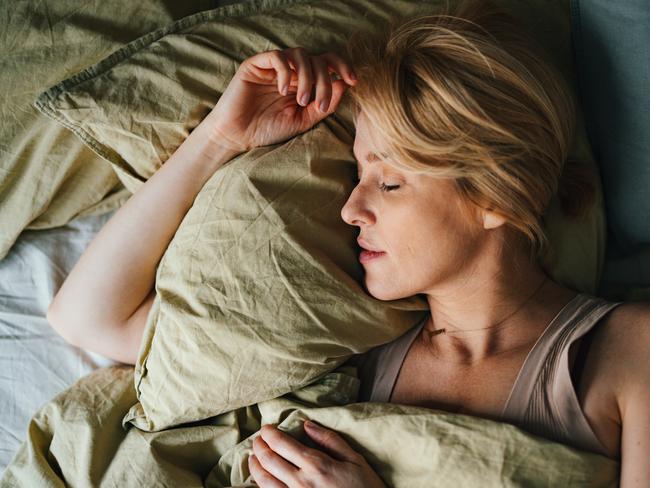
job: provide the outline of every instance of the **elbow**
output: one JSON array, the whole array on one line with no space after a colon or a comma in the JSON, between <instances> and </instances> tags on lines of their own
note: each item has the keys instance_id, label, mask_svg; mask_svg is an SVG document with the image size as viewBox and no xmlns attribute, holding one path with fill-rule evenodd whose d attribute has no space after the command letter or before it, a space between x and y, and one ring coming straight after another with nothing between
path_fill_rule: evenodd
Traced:
<instances>
[{"instance_id":1,"label":"elbow","mask_svg":"<svg viewBox=\"0 0 650 488\"><path fill-rule=\"evenodd\" d=\"M87 320L79 310L61 309L50 305L46 313L46 317L49 324L66 342L75 347L96 353L108 359L135 366L139 344L127 342L129 338L125 326L116 326L100 328L89 328L88 323L95 323L91 319ZM126 346L123 341L127 341Z\"/></svg>"},{"instance_id":2,"label":"elbow","mask_svg":"<svg viewBox=\"0 0 650 488\"><path fill-rule=\"evenodd\" d=\"M78 346L78 341L73 333L74 329L71 325L72 321L70 320L54 306L54 301L49 306L46 313L46 319L51 327L67 342L74 346Z\"/></svg>"}]
</instances>

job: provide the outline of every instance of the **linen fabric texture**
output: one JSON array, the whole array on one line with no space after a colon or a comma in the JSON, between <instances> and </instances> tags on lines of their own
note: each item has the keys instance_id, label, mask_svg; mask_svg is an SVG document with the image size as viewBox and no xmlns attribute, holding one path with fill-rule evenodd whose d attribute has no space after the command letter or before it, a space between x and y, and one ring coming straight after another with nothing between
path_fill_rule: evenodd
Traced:
<instances>
[{"instance_id":1,"label":"linen fabric texture","mask_svg":"<svg viewBox=\"0 0 650 488\"><path fill-rule=\"evenodd\" d=\"M356 165L351 149L354 135L350 98L345 96L337 112L303 134L279 144L256 148L235 158L216 171L197 196L161 260L156 275L156 297L147 321L134 376L137 401L122 420L148 432L202 419L283 395L322 377L352 356L399 337L419 320L429 308L422 295L385 302L371 297L363 285L363 270L357 259L356 228L343 223L339 213L354 185ZM353 31L378 29L396 13L409 16L435 12L446 2L406 0L325 0L313 1L263 0L229 6L190 16L136 40L104 60L44 92L35 103L40 110L77 134L92 150L111 163L119 179L131 191L136 191L166 160L215 105L242 60L264 50L301 46L311 53L341 52ZM557 201L552 202L544 218L552 249L545 264L555 279L581 291L593 292L598 282L603 253L604 227L601 199L582 220L572 221L563 216ZM548 50L550 56L571 83L573 79L569 48L569 14L566 1L497 2L522 20ZM597 173L580 118L571 156L591 162Z\"/></svg>"},{"instance_id":2,"label":"linen fabric texture","mask_svg":"<svg viewBox=\"0 0 650 488\"><path fill-rule=\"evenodd\" d=\"M315 382L294 392L247 407L243 407L197 422L155 432L148 432L132 427L124 430L119 422L136 399L132 367L116 366L96 370L44 405L30 422L27 438L0 480L0 487L27 486L32 487L90 486L103 487L180 486L190 488L256 487L248 469L248 458L252 452L252 443L262 425L271 423L309 447L318 448L303 430L303 421L311 420L336 431L362 456L390 488L429 488L457 486L542 487L614 487L618 485L619 462L530 435L511 425L475 417L392 403L356 402L359 386L355 368L344 364Z\"/></svg>"},{"instance_id":3,"label":"linen fabric texture","mask_svg":"<svg viewBox=\"0 0 650 488\"><path fill-rule=\"evenodd\" d=\"M98 62L130 42L175 20L214 6L211 0L191 0L171 6L168 0L146 0L137 3L127 0L91 0L80 5L76 0L61 0L48 4L35 0L26 0L19 2L0 2L0 22L2 29L0 40L0 84L2 91L0 102L0 236L0 260L4 258L22 231L26 229L38 230L59 227L78 217L101 214L120 207L130 195L109 164L91 150L69 130L44 115L33 106L34 98L47 88Z\"/></svg>"}]
</instances>

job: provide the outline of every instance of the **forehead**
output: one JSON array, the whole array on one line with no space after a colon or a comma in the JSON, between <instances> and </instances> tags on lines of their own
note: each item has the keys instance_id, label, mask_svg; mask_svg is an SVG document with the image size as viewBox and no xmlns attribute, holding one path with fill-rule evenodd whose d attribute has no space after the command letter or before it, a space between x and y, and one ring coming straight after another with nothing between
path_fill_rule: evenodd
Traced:
<instances>
[{"instance_id":1,"label":"forehead","mask_svg":"<svg viewBox=\"0 0 650 488\"><path fill-rule=\"evenodd\" d=\"M363 161L370 163L383 160L388 159L389 155L385 152L375 148L369 129L365 122L365 118L360 115L357 119L356 132L355 139L353 147L353 151L357 160L357 165Z\"/></svg>"}]
</instances>

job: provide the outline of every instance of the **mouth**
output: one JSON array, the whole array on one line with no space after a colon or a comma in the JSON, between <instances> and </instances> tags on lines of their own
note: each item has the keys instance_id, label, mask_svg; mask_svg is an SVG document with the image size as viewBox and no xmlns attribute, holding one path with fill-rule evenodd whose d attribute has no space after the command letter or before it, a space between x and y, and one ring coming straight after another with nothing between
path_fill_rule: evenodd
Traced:
<instances>
[{"instance_id":1,"label":"mouth","mask_svg":"<svg viewBox=\"0 0 650 488\"><path fill-rule=\"evenodd\" d=\"M357 241L359 245L362 249L359 256L359 260L362 264L378 258L386 254L386 252L380 250L370 245L362 239L358 237Z\"/></svg>"},{"instance_id":2,"label":"mouth","mask_svg":"<svg viewBox=\"0 0 650 488\"><path fill-rule=\"evenodd\" d=\"M360 253L359 258L360 263L365 263L381 257L385 255L386 253L382 251L376 252L363 249Z\"/></svg>"}]
</instances>

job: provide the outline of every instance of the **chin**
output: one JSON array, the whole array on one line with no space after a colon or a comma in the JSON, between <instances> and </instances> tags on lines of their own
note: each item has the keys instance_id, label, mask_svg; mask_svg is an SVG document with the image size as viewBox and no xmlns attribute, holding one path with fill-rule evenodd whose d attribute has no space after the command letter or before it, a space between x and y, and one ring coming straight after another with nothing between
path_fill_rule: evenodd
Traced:
<instances>
[{"instance_id":1,"label":"chin","mask_svg":"<svg viewBox=\"0 0 650 488\"><path fill-rule=\"evenodd\" d=\"M375 298L382 301L387 301L400 299L409 296L398 292L398 290L391 289L381 286L375 286L366 279L365 284L367 290L370 295Z\"/></svg>"}]
</instances>

